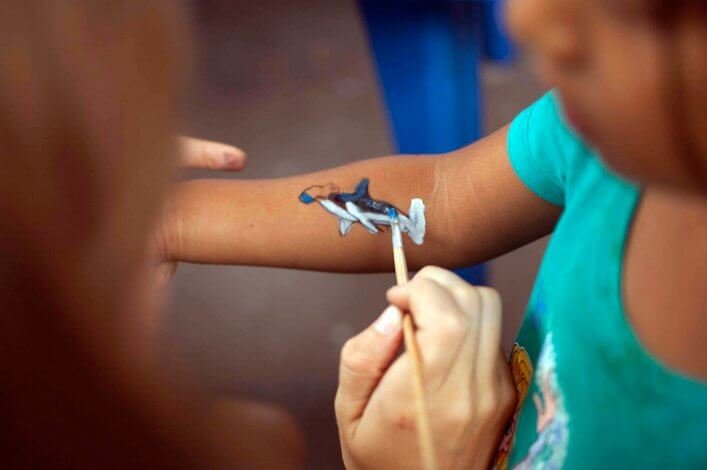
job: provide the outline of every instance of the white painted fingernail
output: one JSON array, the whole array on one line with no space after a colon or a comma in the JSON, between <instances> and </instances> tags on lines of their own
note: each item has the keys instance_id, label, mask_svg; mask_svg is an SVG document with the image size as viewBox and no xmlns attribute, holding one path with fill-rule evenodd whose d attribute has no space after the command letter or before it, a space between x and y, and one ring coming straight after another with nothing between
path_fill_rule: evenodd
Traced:
<instances>
[{"instance_id":1,"label":"white painted fingernail","mask_svg":"<svg viewBox=\"0 0 707 470\"><path fill-rule=\"evenodd\" d=\"M398 307L390 305L392 306L387 307L376 321L373 328L382 335L390 335L396 332L400 328L402 319L402 313Z\"/></svg>"}]
</instances>

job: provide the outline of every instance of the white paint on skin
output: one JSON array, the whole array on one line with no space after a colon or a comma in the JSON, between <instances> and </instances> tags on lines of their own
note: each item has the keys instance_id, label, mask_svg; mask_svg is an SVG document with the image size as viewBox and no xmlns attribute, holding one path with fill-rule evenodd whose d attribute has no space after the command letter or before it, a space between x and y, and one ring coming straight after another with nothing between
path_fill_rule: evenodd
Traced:
<instances>
[{"instance_id":1,"label":"white paint on skin","mask_svg":"<svg viewBox=\"0 0 707 470\"><path fill-rule=\"evenodd\" d=\"M392 221L389 215L376 212L365 212L352 202L346 202L344 209L333 201L328 199L317 199L316 201L327 211L339 219L339 232L341 236L347 236L355 222L359 222L371 233L380 233L379 226L392 226ZM407 215L398 213L399 227L401 233L407 233L415 244L419 245L423 244L426 230L425 205L421 198L413 198Z\"/></svg>"},{"instance_id":2,"label":"white paint on skin","mask_svg":"<svg viewBox=\"0 0 707 470\"><path fill-rule=\"evenodd\" d=\"M422 199L416 198L411 200L408 216L400 214L399 218L402 231L407 233L415 244L419 245L423 244L426 231L425 205Z\"/></svg>"},{"instance_id":3,"label":"white paint on skin","mask_svg":"<svg viewBox=\"0 0 707 470\"><path fill-rule=\"evenodd\" d=\"M317 202L321 205L328 211L341 219L348 220L352 222L358 221L356 217L350 214L345 210L340 207L332 201L328 200L318 200Z\"/></svg>"},{"instance_id":4,"label":"white paint on skin","mask_svg":"<svg viewBox=\"0 0 707 470\"><path fill-rule=\"evenodd\" d=\"M347 219L340 219L339 231L341 236L346 236L353 225L353 221L351 221Z\"/></svg>"},{"instance_id":5,"label":"white paint on skin","mask_svg":"<svg viewBox=\"0 0 707 470\"><path fill-rule=\"evenodd\" d=\"M346 208L350 214L354 215L358 220L369 232L374 233L378 233L379 231L377 227L368 218L376 214L371 213L367 214L361 211L355 204L351 202L346 202ZM386 216L389 221L390 218Z\"/></svg>"}]
</instances>

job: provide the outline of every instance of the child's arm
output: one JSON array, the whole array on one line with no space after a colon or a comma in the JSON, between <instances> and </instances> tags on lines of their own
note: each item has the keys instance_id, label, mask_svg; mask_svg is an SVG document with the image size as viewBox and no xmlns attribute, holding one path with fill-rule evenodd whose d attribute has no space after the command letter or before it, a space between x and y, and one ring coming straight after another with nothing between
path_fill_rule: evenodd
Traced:
<instances>
[{"instance_id":1,"label":"child's arm","mask_svg":"<svg viewBox=\"0 0 707 470\"><path fill-rule=\"evenodd\" d=\"M316 184L335 183L344 191L352 190L362 177L369 177L371 197L389 202L406 211L412 197L421 197L426 204L427 230L424 246L417 246L406 240L407 259L412 269L428 264L455 267L471 264L499 255L536 239L550 232L561 210L530 192L514 173L507 156L506 145L507 127L478 142L443 156L402 156L378 158L306 175L272 180L227 181L219 180L199 180L180 184L170 201L159 243L167 260L206 263L272 266L342 272L388 271L392 269L391 241L388 233L372 235L357 223L344 239L339 235L337 219L317 204L305 205L297 199L303 189Z\"/></svg>"}]
</instances>

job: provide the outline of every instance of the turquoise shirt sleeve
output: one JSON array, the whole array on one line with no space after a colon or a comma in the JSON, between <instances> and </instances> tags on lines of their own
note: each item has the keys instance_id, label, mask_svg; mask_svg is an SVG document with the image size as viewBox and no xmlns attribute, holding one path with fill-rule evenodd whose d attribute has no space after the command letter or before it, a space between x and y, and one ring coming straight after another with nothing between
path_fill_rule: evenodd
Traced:
<instances>
[{"instance_id":1,"label":"turquoise shirt sleeve","mask_svg":"<svg viewBox=\"0 0 707 470\"><path fill-rule=\"evenodd\" d=\"M567 166L565 151L568 144L574 144L576 137L572 135L563 122L557 101L552 92L545 95L525 110L514 119L508 132L507 143L510 161L516 173L528 188L541 198L560 206L564 206Z\"/></svg>"}]
</instances>

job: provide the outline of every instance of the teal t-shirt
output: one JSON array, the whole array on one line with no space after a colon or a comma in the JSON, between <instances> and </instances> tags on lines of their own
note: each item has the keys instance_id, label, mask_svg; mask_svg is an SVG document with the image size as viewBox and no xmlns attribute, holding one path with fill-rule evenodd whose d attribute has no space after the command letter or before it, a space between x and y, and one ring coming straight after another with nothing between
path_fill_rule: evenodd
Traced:
<instances>
[{"instance_id":1,"label":"teal t-shirt","mask_svg":"<svg viewBox=\"0 0 707 470\"><path fill-rule=\"evenodd\" d=\"M498 467L515 468L707 468L707 384L682 376L659 363L643 348L627 320L621 296L622 262L628 233L640 194L638 188L608 170L594 151L575 135L563 121L557 100L550 92L518 116L511 125L508 136L508 151L513 168L522 181L538 196L564 208L545 253L511 360L513 375L522 400L499 452Z\"/></svg>"}]
</instances>

